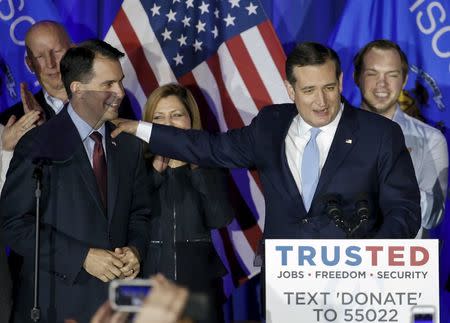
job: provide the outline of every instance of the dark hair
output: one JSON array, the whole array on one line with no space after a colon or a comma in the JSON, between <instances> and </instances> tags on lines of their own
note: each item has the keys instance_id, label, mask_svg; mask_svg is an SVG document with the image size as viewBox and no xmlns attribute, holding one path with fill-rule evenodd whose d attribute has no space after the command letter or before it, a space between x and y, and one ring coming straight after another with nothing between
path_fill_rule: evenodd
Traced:
<instances>
[{"instance_id":1,"label":"dark hair","mask_svg":"<svg viewBox=\"0 0 450 323\"><path fill-rule=\"evenodd\" d=\"M339 58L336 52L332 49L321 44L313 42L305 42L297 45L287 58L285 67L287 80L292 84L295 84L296 80L293 71L295 67L300 67L314 65L321 65L325 64L329 60L334 62L336 70L336 78L339 79L341 72L341 66Z\"/></svg>"},{"instance_id":2,"label":"dark hair","mask_svg":"<svg viewBox=\"0 0 450 323\"><path fill-rule=\"evenodd\" d=\"M401 60L401 68L403 76L403 80L405 80L408 73L408 62L407 57L400 47L395 43L389 40L383 39L375 40L368 43L356 54L353 60L354 70L354 79L356 84L359 85L359 80L363 68L364 58L369 51L374 48L385 50L392 50L396 51L399 55Z\"/></svg>"},{"instance_id":3,"label":"dark hair","mask_svg":"<svg viewBox=\"0 0 450 323\"><path fill-rule=\"evenodd\" d=\"M72 97L70 86L72 82L77 81L85 83L89 82L93 76L93 64L96 56L100 56L112 59L118 60L125 55L124 54L109 44L101 40L93 39L84 42L75 47L68 49L60 63L60 67L61 77L69 99Z\"/></svg>"}]
</instances>

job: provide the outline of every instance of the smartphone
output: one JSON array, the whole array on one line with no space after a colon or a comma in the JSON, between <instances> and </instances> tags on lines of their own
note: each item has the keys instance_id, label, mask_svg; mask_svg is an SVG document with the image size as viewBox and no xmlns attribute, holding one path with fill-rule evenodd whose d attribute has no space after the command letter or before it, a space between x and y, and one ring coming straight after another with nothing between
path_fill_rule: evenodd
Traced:
<instances>
[{"instance_id":1,"label":"smartphone","mask_svg":"<svg viewBox=\"0 0 450 323\"><path fill-rule=\"evenodd\" d=\"M152 283L151 279L136 279L132 280L114 280L110 282L109 289L109 298L112 308L117 311L130 312L138 312L146 297L151 291L152 287Z\"/></svg>"},{"instance_id":2,"label":"smartphone","mask_svg":"<svg viewBox=\"0 0 450 323\"><path fill-rule=\"evenodd\" d=\"M435 323L435 310L434 306L414 306L412 309L412 323Z\"/></svg>"}]
</instances>

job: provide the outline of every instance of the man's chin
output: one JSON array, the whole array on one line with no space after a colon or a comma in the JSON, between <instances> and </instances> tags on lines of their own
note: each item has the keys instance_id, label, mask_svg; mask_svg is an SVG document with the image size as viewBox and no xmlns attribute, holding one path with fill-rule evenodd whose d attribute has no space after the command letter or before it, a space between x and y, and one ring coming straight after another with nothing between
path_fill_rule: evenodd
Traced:
<instances>
[{"instance_id":1,"label":"man's chin","mask_svg":"<svg viewBox=\"0 0 450 323\"><path fill-rule=\"evenodd\" d=\"M392 106L390 105L374 105L376 106L371 106L370 110L378 114L384 115L389 112L392 108Z\"/></svg>"},{"instance_id":2,"label":"man's chin","mask_svg":"<svg viewBox=\"0 0 450 323\"><path fill-rule=\"evenodd\" d=\"M42 81L40 82L41 84L47 92L51 93L53 92L57 92L63 89L64 87L63 83L62 83L61 79L57 80L58 79L52 79L50 80Z\"/></svg>"}]
</instances>

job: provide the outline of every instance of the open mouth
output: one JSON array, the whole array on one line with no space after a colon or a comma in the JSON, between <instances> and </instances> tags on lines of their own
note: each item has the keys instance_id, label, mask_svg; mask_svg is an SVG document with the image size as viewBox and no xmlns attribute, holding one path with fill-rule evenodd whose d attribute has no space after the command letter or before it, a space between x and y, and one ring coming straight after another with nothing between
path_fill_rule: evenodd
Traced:
<instances>
[{"instance_id":1,"label":"open mouth","mask_svg":"<svg viewBox=\"0 0 450 323\"><path fill-rule=\"evenodd\" d=\"M376 98L384 99L389 97L389 92L383 91L377 91L373 93Z\"/></svg>"},{"instance_id":2,"label":"open mouth","mask_svg":"<svg viewBox=\"0 0 450 323\"><path fill-rule=\"evenodd\" d=\"M117 110L119 108L120 104L121 103L117 102L115 103L105 103L105 105L107 108L111 108Z\"/></svg>"},{"instance_id":3,"label":"open mouth","mask_svg":"<svg viewBox=\"0 0 450 323\"><path fill-rule=\"evenodd\" d=\"M327 115L328 113L329 108L328 110L328 108L325 108L321 109L314 109L313 112L318 115L321 116Z\"/></svg>"}]
</instances>

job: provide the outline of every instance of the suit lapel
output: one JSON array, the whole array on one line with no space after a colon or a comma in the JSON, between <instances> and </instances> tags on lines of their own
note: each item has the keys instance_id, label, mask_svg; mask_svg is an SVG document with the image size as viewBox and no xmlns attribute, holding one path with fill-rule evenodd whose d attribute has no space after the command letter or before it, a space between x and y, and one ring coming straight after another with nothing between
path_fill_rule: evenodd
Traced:
<instances>
[{"instance_id":1,"label":"suit lapel","mask_svg":"<svg viewBox=\"0 0 450 323\"><path fill-rule=\"evenodd\" d=\"M106 144L107 164L107 207L108 221L110 222L114 213L116 197L118 190L118 176L119 172L118 161L118 144L115 139L111 139L110 135L111 131L111 124L107 123L106 128L105 134L106 134L105 140Z\"/></svg>"},{"instance_id":2,"label":"suit lapel","mask_svg":"<svg viewBox=\"0 0 450 323\"><path fill-rule=\"evenodd\" d=\"M353 149L358 139L357 132L359 126L356 119L356 115L353 107L347 104L346 103L342 116L340 120L334 137L325 163L320 176L318 185L314 197L313 204L317 197L321 196L325 190L326 186L333 177L333 175L339 168L344 161L349 152Z\"/></svg>"},{"instance_id":3,"label":"suit lapel","mask_svg":"<svg viewBox=\"0 0 450 323\"><path fill-rule=\"evenodd\" d=\"M55 130L54 134L51 138L53 144L48 144L47 147L53 151L48 154L51 156L58 156L50 159L59 161L64 160L74 160L74 166L77 170L81 179L84 183L87 190L95 202L98 208L100 214L104 215L105 211L101 201L100 193L97 184L95 176L85 148L78 131L67 111L67 105L60 113L49 121Z\"/></svg>"},{"instance_id":4,"label":"suit lapel","mask_svg":"<svg viewBox=\"0 0 450 323\"><path fill-rule=\"evenodd\" d=\"M281 138L283 139L280 146L281 146L280 154L281 154L280 160L282 161L281 166L281 172L285 177L284 181L279 182L288 190L290 196L294 199L299 199L303 201L294 178L291 170L287 161L286 148L285 139L286 141L287 134L292 123L294 118L297 116L298 112L296 106L292 103L292 108L289 112L284 115L285 120L282 120L283 127L281 127L281 131L283 131Z\"/></svg>"}]
</instances>

